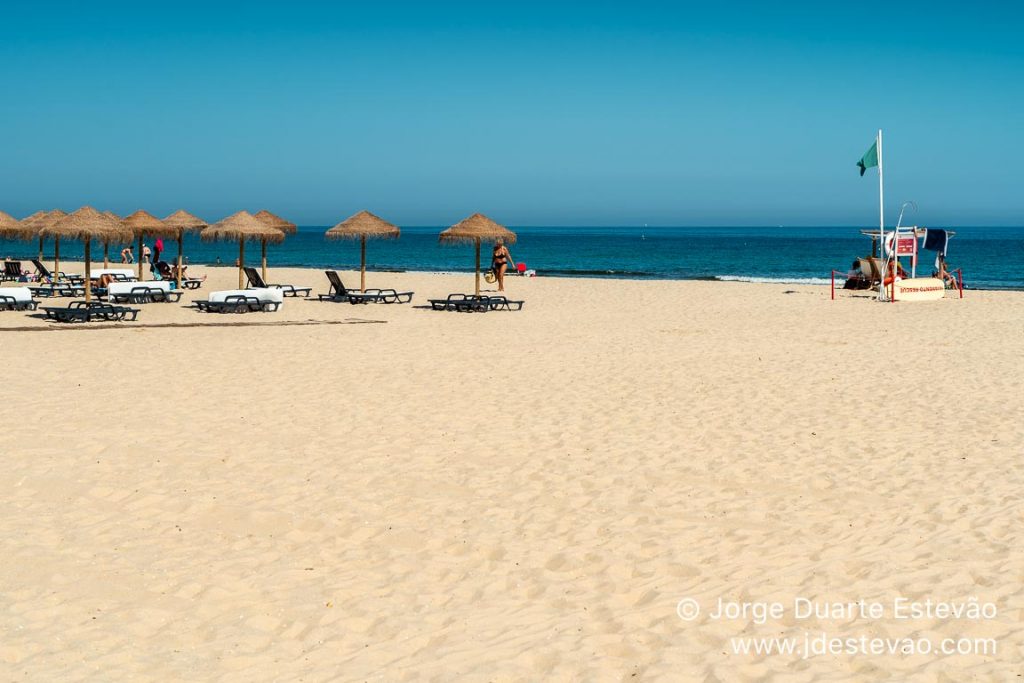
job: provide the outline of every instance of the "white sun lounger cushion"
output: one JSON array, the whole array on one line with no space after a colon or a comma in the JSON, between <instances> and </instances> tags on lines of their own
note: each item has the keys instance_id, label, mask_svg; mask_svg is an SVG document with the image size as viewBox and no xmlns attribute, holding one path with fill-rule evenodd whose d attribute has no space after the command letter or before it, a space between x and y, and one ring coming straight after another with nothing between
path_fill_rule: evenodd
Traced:
<instances>
[{"instance_id":1,"label":"white sun lounger cushion","mask_svg":"<svg viewBox=\"0 0 1024 683\"><path fill-rule=\"evenodd\" d=\"M0 295L13 297L18 303L26 303L32 301L32 291L27 287L4 287L0 289Z\"/></svg>"},{"instance_id":2,"label":"white sun lounger cushion","mask_svg":"<svg viewBox=\"0 0 1024 683\"><path fill-rule=\"evenodd\" d=\"M103 275L122 276L129 278L137 277L136 271L129 268L111 268L101 269L92 269L89 276L93 279L97 279Z\"/></svg>"},{"instance_id":3,"label":"white sun lounger cushion","mask_svg":"<svg viewBox=\"0 0 1024 683\"><path fill-rule=\"evenodd\" d=\"M117 295L126 295L131 293L133 289L143 287L151 289L159 289L165 291L170 291L171 287L171 283L166 281L147 281L145 282L110 282L107 288L108 295L112 296Z\"/></svg>"},{"instance_id":4,"label":"white sun lounger cushion","mask_svg":"<svg viewBox=\"0 0 1024 683\"><path fill-rule=\"evenodd\" d=\"M208 300L215 302L221 302L226 300L230 296L239 295L249 297L255 297L262 302L275 302L281 305L284 299L282 290L278 289L260 288L254 288L252 289L219 291L210 293Z\"/></svg>"}]
</instances>

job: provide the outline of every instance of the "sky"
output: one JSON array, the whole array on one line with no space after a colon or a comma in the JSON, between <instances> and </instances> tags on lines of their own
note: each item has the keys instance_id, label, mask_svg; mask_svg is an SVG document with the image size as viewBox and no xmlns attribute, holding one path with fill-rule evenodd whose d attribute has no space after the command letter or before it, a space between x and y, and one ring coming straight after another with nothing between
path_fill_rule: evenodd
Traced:
<instances>
[{"instance_id":1,"label":"sky","mask_svg":"<svg viewBox=\"0 0 1024 683\"><path fill-rule=\"evenodd\" d=\"M400 225L448 225L478 210L507 225L696 225L878 225L878 184L875 169L861 178L855 165L882 127L887 221L894 224L901 203L912 199L919 209L909 220L924 225L1024 225L1021 163L1024 156L1024 11L1009 3L843 3L465 2L180 2L7 3L0 28L0 208L19 218L41 208L71 210L86 204L124 214L143 208L161 217L180 207L212 221L241 209L267 208L302 225L330 225L365 207Z\"/></svg>"}]
</instances>

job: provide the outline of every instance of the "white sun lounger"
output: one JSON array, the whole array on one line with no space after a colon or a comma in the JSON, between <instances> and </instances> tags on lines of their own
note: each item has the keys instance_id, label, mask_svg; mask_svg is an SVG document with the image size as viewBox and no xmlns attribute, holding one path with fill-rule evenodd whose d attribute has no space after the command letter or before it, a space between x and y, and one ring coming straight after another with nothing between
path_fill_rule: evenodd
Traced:
<instances>
[{"instance_id":1,"label":"white sun lounger","mask_svg":"<svg viewBox=\"0 0 1024 683\"><path fill-rule=\"evenodd\" d=\"M0 310L35 310L37 305L32 296L32 291L27 287L5 287L0 289Z\"/></svg>"}]
</instances>

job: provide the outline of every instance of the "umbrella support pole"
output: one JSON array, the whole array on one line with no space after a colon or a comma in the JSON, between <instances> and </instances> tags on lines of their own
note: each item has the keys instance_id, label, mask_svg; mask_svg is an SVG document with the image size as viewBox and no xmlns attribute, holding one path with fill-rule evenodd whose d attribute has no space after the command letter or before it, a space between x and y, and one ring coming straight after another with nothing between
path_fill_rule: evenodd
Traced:
<instances>
[{"instance_id":1,"label":"umbrella support pole","mask_svg":"<svg viewBox=\"0 0 1024 683\"><path fill-rule=\"evenodd\" d=\"M57 274L60 269L60 240L59 236L55 237L54 256L54 278L58 278Z\"/></svg>"},{"instance_id":2,"label":"umbrella support pole","mask_svg":"<svg viewBox=\"0 0 1024 683\"><path fill-rule=\"evenodd\" d=\"M104 241L103 245L104 265L104 269L109 268L109 241Z\"/></svg>"},{"instance_id":3,"label":"umbrella support pole","mask_svg":"<svg viewBox=\"0 0 1024 683\"><path fill-rule=\"evenodd\" d=\"M142 282L143 276L143 234L139 233L137 240L137 259L138 265L137 269L138 273L138 280Z\"/></svg>"},{"instance_id":4,"label":"umbrella support pole","mask_svg":"<svg viewBox=\"0 0 1024 683\"><path fill-rule=\"evenodd\" d=\"M475 292L476 296L480 296L480 250L481 242L478 237L475 241Z\"/></svg>"},{"instance_id":5,"label":"umbrella support pole","mask_svg":"<svg viewBox=\"0 0 1024 683\"><path fill-rule=\"evenodd\" d=\"M181 275L183 263L183 246L182 244L183 234L179 234L178 239L177 271L176 274L176 289L181 290Z\"/></svg>"},{"instance_id":6,"label":"umbrella support pole","mask_svg":"<svg viewBox=\"0 0 1024 683\"><path fill-rule=\"evenodd\" d=\"M85 250L84 254L85 264L85 300L88 305L91 299L91 239L87 238L85 242Z\"/></svg>"},{"instance_id":7,"label":"umbrella support pole","mask_svg":"<svg viewBox=\"0 0 1024 683\"><path fill-rule=\"evenodd\" d=\"M267 242L265 238L261 240L261 255L262 273L262 277L265 283L267 280L267 250L266 252Z\"/></svg>"},{"instance_id":8,"label":"umbrella support pole","mask_svg":"<svg viewBox=\"0 0 1024 683\"><path fill-rule=\"evenodd\" d=\"M41 261L43 260L44 242L44 238L39 236L38 256L38 260Z\"/></svg>"},{"instance_id":9,"label":"umbrella support pole","mask_svg":"<svg viewBox=\"0 0 1024 683\"><path fill-rule=\"evenodd\" d=\"M238 289L244 289L243 282L243 274L245 250L245 241L240 239L239 246L238 273Z\"/></svg>"},{"instance_id":10,"label":"umbrella support pole","mask_svg":"<svg viewBox=\"0 0 1024 683\"><path fill-rule=\"evenodd\" d=\"M365 259L366 251L366 235L361 235L361 270L360 291L365 293L366 289L365 287L366 271Z\"/></svg>"}]
</instances>

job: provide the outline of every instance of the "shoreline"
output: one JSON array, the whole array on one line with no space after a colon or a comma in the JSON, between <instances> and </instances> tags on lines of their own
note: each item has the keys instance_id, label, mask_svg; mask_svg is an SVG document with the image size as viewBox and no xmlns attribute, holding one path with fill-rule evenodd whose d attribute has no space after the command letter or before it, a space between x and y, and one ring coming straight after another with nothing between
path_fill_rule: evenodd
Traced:
<instances>
[{"instance_id":1,"label":"shoreline","mask_svg":"<svg viewBox=\"0 0 1024 683\"><path fill-rule=\"evenodd\" d=\"M688 277L665 277L660 275L638 276L634 273L624 274L600 274L596 272L580 272L540 271L535 279L571 279L603 281L607 280L645 282L710 282L829 287L829 277L797 278L737 275L723 275ZM379 274L413 274L447 276L473 275L473 269L427 270L391 268L372 268L368 266L365 272ZM274 264L268 264L268 272L281 269L288 270L313 271L322 274L324 270L333 269L342 272L359 272L351 267ZM968 281L964 286L964 292L1024 292L1024 286L995 286L973 287ZM194 261L185 265L215 270L236 270L237 266ZM112 262L109 268L137 268L137 263L125 264ZM85 263L81 258L61 258L61 263ZM519 275L505 275L511 280L521 279ZM45 265L52 265L52 257L43 261ZM259 268L259 262L245 265ZM837 296L840 290L839 281L837 277ZM102 262L97 266L94 262L94 267L102 267Z\"/></svg>"}]
</instances>

